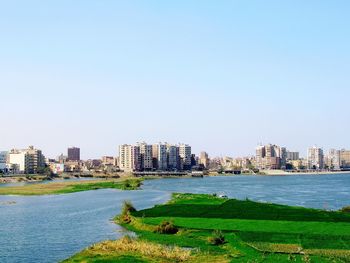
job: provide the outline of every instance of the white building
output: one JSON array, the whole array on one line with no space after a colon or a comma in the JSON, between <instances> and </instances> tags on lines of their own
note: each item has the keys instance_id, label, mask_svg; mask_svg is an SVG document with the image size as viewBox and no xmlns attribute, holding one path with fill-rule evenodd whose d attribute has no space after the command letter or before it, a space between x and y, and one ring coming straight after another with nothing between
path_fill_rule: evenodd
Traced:
<instances>
[{"instance_id":1,"label":"white building","mask_svg":"<svg viewBox=\"0 0 350 263\"><path fill-rule=\"evenodd\" d=\"M124 145L119 146L119 168L125 171L136 171L140 170L140 149L138 146L128 145L124 144Z\"/></svg>"},{"instance_id":2,"label":"white building","mask_svg":"<svg viewBox=\"0 0 350 263\"><path fill-rule=\"evenodd\" d=\"M308 163L308 168L311 169L323 169L324 167L324 157L323 150L320 148L315 146L308 149L308 153L307 157Z\"/></svg>"},{"instance_id":3,"label":"white building","mask_svg":"<svg viewBox=\"0 0 350 263\"><path fill-rule=\"evenodd\" d=\"M180 144L179 147L179 156L181 160L182 168L185 170L190 170L191 168L191 146L190 146L186 144Z\"/></svg>"},{"instance_id":4,"label":"white building","mask_svg":"<svg viewBox=\"0 0 350 263\"><path fill-rule=\"evenodd\" d=\"M8 156L8 164L13 173L17 173L34 174L38 172L39 168L45 167L45 158L41 150L37 149L36 149L32 146L31 146L26 149L22 149L22 150L15 149L11 150Z\"/></svg>"}]
</instances>

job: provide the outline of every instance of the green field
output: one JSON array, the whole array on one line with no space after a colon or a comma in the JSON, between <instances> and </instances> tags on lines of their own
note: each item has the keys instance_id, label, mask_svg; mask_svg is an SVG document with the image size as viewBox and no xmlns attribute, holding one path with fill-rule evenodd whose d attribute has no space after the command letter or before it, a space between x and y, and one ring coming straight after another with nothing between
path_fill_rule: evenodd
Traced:
<instances>
[{"instance_id":1,"label":"green field","mask_svg":"<svg viewBox=\"0 0 350 263\"><path fill-rule=\"evenodd\" d=\"M104 189L108 188L115 189L130 190L134 190L138 189L141 185L142 181L141 179L119 179L115 180L108 180L104 181L100 180L88 181L61 182L52 182L44 184L29 184L22 186L18 186L0 187L0 195L37 195L58 194L62 194L93 190Z\"/></svg>"},{"instance_id":2,"label":"green field","mask_svg":"<svg viewBox=\"0 0 350 263\"><path fill-rule=\"evenodd\" d=\"M350 262L350 214L341 212L335 212L248 201L223 199L207 195L181 194L174 194L170 203L139 211L124 212L115 220L126 228L137 233L139 239L126 241L108 241L104 244L87 249L72 257L67 262L179 262L320 262ZM158 226L165 221L170 221L178 229L178 233L168 234L160 234ZM223 244L211 244L210 238L215 230L221 230L220 234L224 239ZM161 246L157 249L163 252L152 256L146 251L151 251L151 248L141 249L139 243L150 246ZM170 258L169 248L178 250L177 255L183 254L183 258ZM122 246L125 242L130 245L126 248Z\"/></svg>"}]
</instances>

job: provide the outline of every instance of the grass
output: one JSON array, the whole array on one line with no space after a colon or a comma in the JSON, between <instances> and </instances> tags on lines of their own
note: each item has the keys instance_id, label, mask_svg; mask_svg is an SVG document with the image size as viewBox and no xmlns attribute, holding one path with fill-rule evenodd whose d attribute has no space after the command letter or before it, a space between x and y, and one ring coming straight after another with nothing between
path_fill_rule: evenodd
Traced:
<instances>
[{"instance_id":1,"label":"grass","mask_svg":"<svg viewBox=\"0 0 350 263\"><path fill-rule=\"evenodd\" d=\"M138 237L137 241L144 244L159 245L159 249L170 248L185 249L188 253L186 262L318 262L350 262L350 219L348 213L325 211L305 208L253 202L248 200L243 201L223 199L208 195L180 194L174 194L172 200L166 204L156 206L150 209L129 212L130 218L128 222L115 221L127 229L136 233ZM108 258L112 262L180 262L181 260L168 257L162 258L154 252L154 257L138 252L131 254L127 251L121 250L116 251L107 247L102 254L94 253L91 248L79 253L71 258L68 262L101 262ZM155 230L164 222L171 222L179 230L175 233L169 234L157 233ZM214 239L220 239L220 242L210 242ZM135 256L131 261L130 256Z\"/></svg>"},{"instance_id":2,"label":"grass","mask_svg":"<svg viewBox=\"0 0 350 263\"><path fill-rule=\"evenodd\" d=\"M141 184L142 180L140 179L128 179L126 180L111 180L103 181L99 180L93 181L67 182L55 182L44 184L30 184L22 186L14 186L4 187L0 188L0 195L37 195L60 194L64 194L85 191L103 189L109 188L114 189L130 190L134 190L138 189Z\"/></svg>"}]
</instances>

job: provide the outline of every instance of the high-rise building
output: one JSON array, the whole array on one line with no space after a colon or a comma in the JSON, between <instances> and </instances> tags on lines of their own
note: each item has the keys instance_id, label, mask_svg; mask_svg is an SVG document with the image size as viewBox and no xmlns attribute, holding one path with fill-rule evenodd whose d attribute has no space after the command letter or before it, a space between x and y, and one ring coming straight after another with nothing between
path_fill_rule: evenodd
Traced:
<instances>
[{"instance_id":1,"label":"high-rise building","mask_svg":"<svg viewBox=\"0 0 350 263\"><path fill-rule=\"evenodd\" d=\"M179 149L177 146L173 145L167 144L166 148L167 154L167 165L169 170L172 170L179 169Z\"/></svg>"},{"instance_id":2,"label":"high-rise building","mask_svg":"<svg viewBox=\"0 0 350 263\"><path fill-rule=\"evenodd\" d=\"M140 147L131 145L124 144L119 146L119 168L125 171L139 171L141 168L141 164Z\"/></svg>"},{"instance_id":3,"label":"high-rise building","mask_svg":"<svg viewBox=\"0 0 350 263\"><path fill-rule=\"evenodd\" d=\"M323 150L320 148L315 146L308 149L308 153L307 157L308 163L308 168L311 169L323 169L324 167L324 157Z\"/></svg>"},{"instance_id":4,"label":"high-rise building","mask_svg":"<svg viewBox=\"0 0 350 263\"><path fill-rule=\"evenodd\" d=\"M0 151L0 170L1 172L5 172L7 168L7 166L8 152L6 151Z\"/></svg>"},{"instance_id":5,"label":"high-rise building","mask_svg":"<svg viewBox=\"0 0 350 263\"><path fill-rule=\"evenodd\" d=\"M139 149L140 147L141 165L141 169L146 171L150 171L153 170L153 161L152 146L144 142L140 143L138 143Z\"/></svg>"},{"instance_id":6,"label":"high-rise building","mask_svg":"<svg viewBox=\"0 0 350 263\"><path fill-rule=\"evenodd\" d=\"M80 148L74 147L70 147L72 148L68 148L68 160L71 161L80 161Z\"/></svg>"},{"instance_id":7,"label":"high-rise building","mask_svg":"<svg viewBox=\"0 0 350 263\"><path fill-rule=\"evenodd\" d=\"M158 167L156 167L160 170L166 170L168 169L167 156L167 145L165 144L160 143L158 144L157 145L157 161Z\"/></svg>"},{"instance_id":8,"label":"high-rise building","mask_svg":"<svg viewBox=\"0 0 350 263\"><path fill-rule=\"evenodd\" d=\"M186 144L180 144L179 147L179 155L181 163L182 169L185 170L190 170L191 168L191 146L190 146Z\"/></svg>"},{"instance_id":9,"label":"high-rise building","mask_svg":"<svg viewBox=\"0 0 350 263\"><path fill-rule=\"evenodd\" d=\"M340 151L340 164L341 168L350 168L350 150L347 150L343 149L341 150Z\"/></svg>"}]
</instances>

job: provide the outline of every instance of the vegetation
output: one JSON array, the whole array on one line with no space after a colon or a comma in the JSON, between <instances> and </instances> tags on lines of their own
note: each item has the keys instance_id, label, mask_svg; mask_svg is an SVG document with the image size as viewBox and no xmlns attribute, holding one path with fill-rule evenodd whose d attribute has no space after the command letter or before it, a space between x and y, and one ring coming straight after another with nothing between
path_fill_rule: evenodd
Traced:
<instances>
[{"instance_id":1,"label":"vegetation","mask_svg":"<svg viewBox=\"0 0 350 263\"><path fill-rule=\"evenodd\" d=\"M225 238L223 234L220 230L214 230L212 236L208 238L208 242L213 245L221 245L225 243Z\"/></svg>"},{"instance_id":2,"label":"vegetation","mask_svg":"<svg viewBox=\"0 0 350 263\"><path fill-rule=\"evenodd\" d=\"M129 242L140 242L145 245L156 246L162 251L167 248L175 248L186 257L181 258L161 257L159 253L153 252L154 256L137 251L131 254L128 250L111 248L105 245L103 251L90 248L72 257L68 262L164 262L179 262L184 260L188 262L305 262L350 262L350 214L342 212L331 212L319 210L255 202L248 200L232 200L218 198L212 195L174 194L170 203L139 211L126 210L130 217L129 222L116 221L121 225L137 234L138 239ZM164 235L164 230L170 226L177 229L170 235ZM123 241L107 241L114 243Z\"/></svg>"},{"instance_id":3,"label":"vegetation","mask_svg":"<svg viewBox=\"0 0 350 263\"><path fill-rule=\"evenodd\" d=\"M165 220L164 220L156 227L155 231L156 233L165 234L176 234L178 232L178 228L174 226L173 222Z\"/></svg>"},{"instance_id":4,"label":"vegetation","mask_svg":"<svg viewBox=\"0 0 350 263\"><path fill-rule=\"evenodd\" d=\"M22 186L16 186L4 187L0 188L0 195L37 195L58 194L62 194L93 190L104 189L109 188L113 189L130 190L134 190L138 189L141 184L141 179L129 179L126 187L124 180L113 180L103 181L99 180L93 181L66 182L56 182L41 184L30 184Z\"/></svg>"},{"instance_id":5,"label":"vegetation","mask_svg":"<svg viewBox=\"0 0 350 263\"><path fill-rule=\"evenodd\" d=\"M347 207L343 207L341 210L341 212L345 212L350 213L350 206L345 206Z\"/></svg>"}]
</instances>

